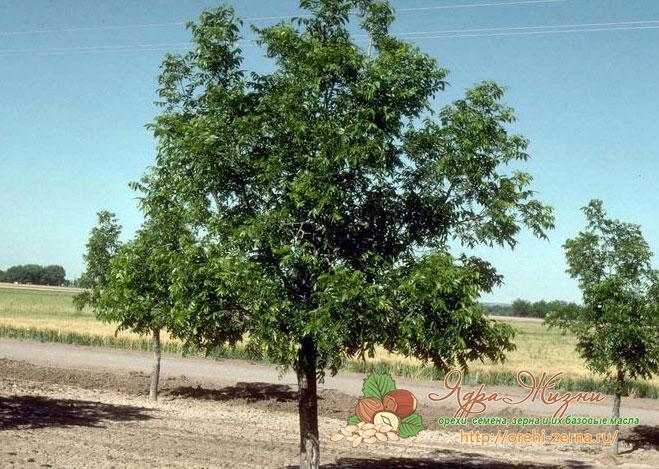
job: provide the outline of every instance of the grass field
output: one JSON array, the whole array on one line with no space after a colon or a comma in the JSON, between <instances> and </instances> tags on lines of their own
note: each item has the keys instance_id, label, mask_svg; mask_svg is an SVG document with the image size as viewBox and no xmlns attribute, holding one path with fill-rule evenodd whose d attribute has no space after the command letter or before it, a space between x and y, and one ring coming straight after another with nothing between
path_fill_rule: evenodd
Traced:
<instances>
[{"instance_id":1,"label":"grass field","mask_svg":"<svg viewBox=\"0 0 659 469\"><path fill-rule=\"evenodd\" d=\"M126 332L116 334L115 326L97 321L90 310L76 311L72 305L73 291L67 291L19 288L8 285L0 285L0 336L47 341L150 350L150 338ZM565 376L561 384L563 389L586 390L608 390L599 379L588 372L574 350L575 338L555 330L547 330L541 322L511 320L510 324L518 331L515 340L517 350L509 354L505 364L473 363L470 367L468 382L490 384L514 384L516 371L523 369L535 372L563 372ZM393 374L415 378L439 378L441 374L413 359L391 354L380 349L374 357L365 362L355 361L348 364L347 368L356 371L367 371L374 368L385 369ZM634 395L659 398L659 378L647 383L636 383L631 390ZM183 344L165 335L162 340L164 350L173 353L200 354L197 350L183 349ZM241 350L221 349L210 355L235 358L250 358Z\"/></svg>"}]
</instances>

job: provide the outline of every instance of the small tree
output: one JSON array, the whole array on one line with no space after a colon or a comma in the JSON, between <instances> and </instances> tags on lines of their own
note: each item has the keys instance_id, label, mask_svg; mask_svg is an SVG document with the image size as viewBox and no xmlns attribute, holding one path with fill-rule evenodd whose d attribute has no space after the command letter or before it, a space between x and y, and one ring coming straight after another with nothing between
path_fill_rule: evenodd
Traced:
<instances>
[{"instance_id":1,"label":"small tree","mask_svg":"<svg viewBox=\"0 0 659 469\"><path fill-rule=\"evenodd\" d=\"M577 350L586 363L588 368L611 379L615 386L612 418L619 418L621 397L626 394L626 382L631 379L649 379L659 371L659 273L651 265L652 252L642 235L640 226L607 218L601 200L592 200L583 210L588 221L587 229L564 243L569 274L578 281L583 294L583 308L560 308L550 313L546 319L548 324L574 333L577 338ZM618 452L617 439L613 451ZM614 424L614 432L619 427Z\"/></svg>"},{"instance_id":2,"label":"small tree","mask_svg":"<svg viewBox=\"0 0 659 469\"><path fill-rule=\"evenodd\" d=\"M172 231L172 226L160 227L148 221L136 234L135 238L122 246L111 260L105 275L102 291L97 300L97 318L117 325L117 330L127 330L139 334L151 333L154 361L150 387L150 399L157 400L161 360L161 349L160 338L161 330L169 324L171 308L170 293L170 259L177 246L175 236L168 236Z\"/></svg>"},{"instance_id":3,"label":"small tree","mask_svg":"<svg viewBox=\"0 0 659 469\"><path fill-rule=\"evenodd\" d=\"M98 225L92 230L84 257L87 268L80 278L80 286L87 289L73 299L79 310L86 306L91 306L100 320L117 325L117 331L126 330L139 334L151 333L154 358L149 394L152 401L157 399L161 357L160 331L168 322L170 311L170 258L176 249L180 225L170 216L167 224L159 225L152 221L146 222L136 234L134 239L123 245L119 242L120 227L114 214L104 211L98 213Z\"/></svg>"},{"instance_id":4,"label":"small tree","mask_svg":"<svg viewBox=\"0 0 659 469\"><path fill-rule=\"evenodd\" d=\"M430 362L441 369L479 359L503 360L505 351L512 349L510 327L489 321L476 300L501 280L492 266L480 259L449 254L448 242L514 246L517 233L526 226L541 238L552 225L552 211L533 198L528 173L504 171L505 164L525 162L527 141L505 129L515 119L511 109L499 103L504 90L490 81L476 86L461 99L434 114L430 109L448 74L431 57L387 32L394 15L388 2L377 0L301 0L309 16L255 31L275 69L267 75L247 74L241 69L240 24L229 7L203 13L191 28L195 49L182 57L167 56L160 79L163 112L151 126L160 143L156 164L141 182L147 214L156 214L164 203L179 207L194 234L182 249L172 290L179 333L189 341L207 348L234 341L247 332L247 346L296 371L299 391L300 465L304 468L319 467L319 449L316 384L326 370L336 372L347 358L373 355L376 345ZM354 42L347 24L355 12L372 45L370 54Z\"/></svg>"}]
</instances>

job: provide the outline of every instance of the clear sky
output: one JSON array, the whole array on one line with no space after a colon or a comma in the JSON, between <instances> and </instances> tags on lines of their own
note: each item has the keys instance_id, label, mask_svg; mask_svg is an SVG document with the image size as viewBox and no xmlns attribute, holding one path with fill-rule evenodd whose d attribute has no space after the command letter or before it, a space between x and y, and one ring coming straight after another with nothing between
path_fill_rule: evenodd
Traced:
<instances>
[{"instance_id":1,"label":"clear sky","mask_svg":"<svg viewBox=\"0 0 659 469\"><path fill-rule=\"evenodd\" d=\"M602 198L611 216L641 224L652 249L659 253L659 188L659 0L394 0L399 16L393 28L397 33L434 32L407 36L451 70L449 89L437 98L438 105L453 100L475 82L489 78L509 87L506 101L515 107L519 119L512 129L530 138L532 160L526 167L534 176L539 199L555 207L557 227L546 242L524 233L516 250L482 249L478 252L496 265L505 276L506 285L483 299L508 303L516 298L577 300L580 296L575 284L566 274L561 244L585 225L579 208L592 198ZM70 279L80 275L85 242L99 209L116 211L129 237L142 220L127 182L137 179L154 158L155 143L144 125L155 117L155 79L163 53L184 46L190 37L181 24L196 17L203 8L218 5L212 0L0 0L0 268L22 263L63 264ZM233 0L233 5L242 17L272 17L299 13L296 0ZM258 49L247 47L247 66L261 71L269 67ZM254 20L261 25L275 20Z\"/></svg>"}]
</instances>

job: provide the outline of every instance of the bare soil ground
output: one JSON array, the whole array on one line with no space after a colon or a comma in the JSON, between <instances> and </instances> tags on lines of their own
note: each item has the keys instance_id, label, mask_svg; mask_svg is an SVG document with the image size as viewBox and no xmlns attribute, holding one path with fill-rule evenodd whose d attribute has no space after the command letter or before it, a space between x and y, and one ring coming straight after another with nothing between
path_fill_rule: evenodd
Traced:
<instances>
[{"instance_id":1,"label":"bare soil ground","mask_svg":"<svg viewBox=\"0 0 659 469\"><path fill-rule=\"evenodd\" d=\"M156 403L147 400L148 374L136 369L80 366L79 355L86 348L59 346L76 366L59 363L55 354L24 361L2 358L8 355L0 349L0 467L87 467L92 468L157 467L236 468L251 467L295 467L298 442L296 391L285 379L273 380L266 367L243 363L244 380L236 380L231 367L241 368L239 362L212 362L208 365L227 372L220 380L201 380L193 373L169 373L163 378L161 400ZM326 386L320 392L320 425L322 461L325 468L419 468L452 467L550 468L567 467L581 468L614 465L622 467L659 467L659 426L645 425L625 429L622 455L616 459L608 456L608 448L595 445L562 445L522 444L497 447L461 444L457 427L442 429L432 422L438 417L452 415L452 408L423 403L419 411L427 429L416 437L398 442L377 443L353 449L345 444L329 442L328 438L342 425L354 406L358 393L352 392L352 380L359 389L359 376L339 376L332 382L337 388ZM657 410L659 401L636 400L632 406L639 417ZM521 415L525 410L500 409L491 415ZM109 360L117 364L128 352L116 355L108 351ZM604 429L570 427L570 431L600 431ZM49 359L60 364L31 363ZM190 360L189 371L193 371L197 360ZM261 369L262 381L254 381ZM135 354L139 358L149 359L147 355Z\"/></svg>"}]
</instances>

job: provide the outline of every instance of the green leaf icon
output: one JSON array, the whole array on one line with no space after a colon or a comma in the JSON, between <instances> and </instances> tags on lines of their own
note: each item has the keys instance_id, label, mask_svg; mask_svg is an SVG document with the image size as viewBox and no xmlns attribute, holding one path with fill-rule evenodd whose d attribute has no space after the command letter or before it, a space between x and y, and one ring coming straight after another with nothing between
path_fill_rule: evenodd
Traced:
<instances>
[{"instance_id":1,"label":"green leaf icon","mask_svg":"<svg viewBox=\"0 0 659 469\"><path fill-rule=\"evenodd\" d=\"M347 419L347 424L350 425L357 425L360 421L360 420L356 415Z\"/></svg>"},{"instance_id":2,"label":"green leaf icon","mask_svg":"<svg viewBox=\"0 0 659 469\"><path fill-rule=\"evenodd\" d=\"M365 379L364 378L363 393L364 397L373 397L381 400L387 393L396 389L395 383L391 377L386 374L373 373Z\"/></svg>"},{"instance_id":3,"label":"green leaf icon","mask_svg":"<svg viewBox=\"0 0 659 469\"><path fill-rule=\"evenodd\" d=\"M423 430L422 421L421 416L416 413L413 413L407 417L402 420L400 425L399 436L402 438L406 438L411 437L416 435Z\"/></svg>"}]
</instances>

